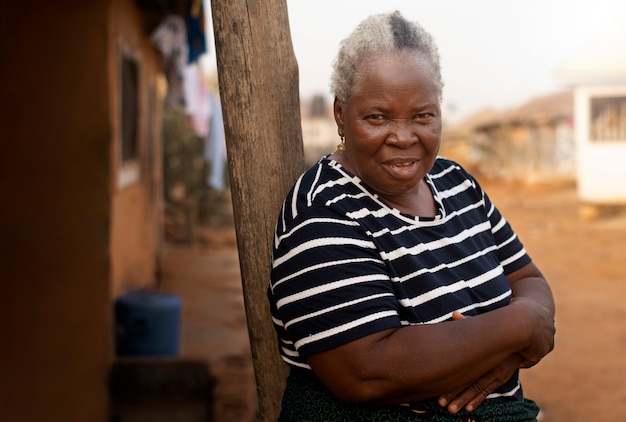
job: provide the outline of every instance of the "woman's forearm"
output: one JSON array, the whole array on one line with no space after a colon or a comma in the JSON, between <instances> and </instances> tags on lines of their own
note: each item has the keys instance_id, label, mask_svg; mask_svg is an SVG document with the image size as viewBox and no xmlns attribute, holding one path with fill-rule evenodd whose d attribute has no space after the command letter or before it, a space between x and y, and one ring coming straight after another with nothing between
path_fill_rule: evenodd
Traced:
<instances>
[{"instance_id":1,"label":"woman's forearm","mask_svg":"<svg viewBox=\"0 0 626 422\"><path fill-rule=\"evenodd\" d=\"M461 320L440 323L409 326L373 334L328 351L310 357L308 361L314 371L331 390L342 399L350 401L366 401L382 403L400 403L421 400L442 395L465 388L516 354L522 357L522 366L532 366L552 350L554 338L554 301L549 286L534 264L529 264L509 276L513 297L510 305L484 314Z\"/></svg>"},{"instance_id":2,"label":"woman's forearm","mask_svg":"<svg viewBox=\"0 0 626 422\"><path fill-rule=\"evenodd\" d=\"M462 320L434 324L410 326L374 334L309 358L309 363L316 373L329 388L342 399L350 401L366 401L382 403L400 403L420 400L439 396L466 386L525 347L528 341L524 327L526 323L520 314L527 313L524 305L520 304L498 309L488 313Z\"/></svg>"}]
</instances>

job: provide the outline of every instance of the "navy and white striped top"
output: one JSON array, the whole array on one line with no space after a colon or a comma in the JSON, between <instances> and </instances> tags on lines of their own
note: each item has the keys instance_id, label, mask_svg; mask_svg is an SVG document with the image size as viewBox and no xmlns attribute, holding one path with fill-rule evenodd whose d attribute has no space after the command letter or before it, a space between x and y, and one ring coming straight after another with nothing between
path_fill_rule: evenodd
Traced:
<instances>
[{"instance_id":1,"label":"navy and white striped top","mask_svg":"<svg viewBox=\"0 0 626 422\"><path fill-rule=\"evenodd\" d=\"M438 212L435 217L426 218L409 215L387 205L365 184L335 161L325 157L300 177L286 198L277 223L274 245L271 283L268 293L274 323L278 336L281 356L290 365L310 369L304 358L383 330L414 324L435 323L451 319L454 310L470 317L507 305L511 297L509 282L505 275L519 269L530 262L530 258L510 226L492 204L475 179L454 162L440 157L425 178L433 193ZM511 380L491 396L523 397L516 373Z\"/></svg>"}]
</instances>

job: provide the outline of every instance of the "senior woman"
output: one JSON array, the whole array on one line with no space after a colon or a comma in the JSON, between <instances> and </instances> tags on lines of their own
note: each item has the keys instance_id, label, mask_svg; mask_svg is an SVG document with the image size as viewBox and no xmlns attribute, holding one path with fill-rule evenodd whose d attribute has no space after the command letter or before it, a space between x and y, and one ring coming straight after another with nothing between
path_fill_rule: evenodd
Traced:
<instances>
[{"instance_id":1,"label":"senior woman","mask_svg":"<svg viewBox=\"0 0 626 422\"><path fill-rule=\"evenodd\" d=\"M437 49L429 33L397 12L367 17L342 44L334 65L331 87L335 95L334 114L341 142L335 152L323 158L299 178L285 201L277 222L269 298L282 358L291 367L279 421L431 420L436 421L534 421L539 410L533 400L525 399L518 377L519 369L533 366L554 348L554 302L548 284L509 225L474 178L453 161L438 157L441 135L441 109L442 83Z\"/></svg>"}]
</instances>

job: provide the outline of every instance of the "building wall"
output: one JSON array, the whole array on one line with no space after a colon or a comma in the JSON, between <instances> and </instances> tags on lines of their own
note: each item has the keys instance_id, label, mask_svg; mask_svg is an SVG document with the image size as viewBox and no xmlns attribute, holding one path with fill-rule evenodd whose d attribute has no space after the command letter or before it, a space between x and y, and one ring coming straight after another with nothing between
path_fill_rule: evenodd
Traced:
<instances>
[{"instance_id":1,"label":"building wall","mask_svg":"<svg viewBox=\"0 0 626 422\"><path fill-rule=\"evenodd\" d=\"M0 271L3 304L0 308L0 316L3 326L0 348L0 421L106 421L107 407L106 375L112 360L110 312L110 263L109 259L111 208L110 181L110 150L111 134L107 62L109 5L106 1L83 2L76 1L3 2L1 33L3 62L2 66L3 138L3 159L0 172L4 195L0 212L2 267Z\"/></svg>"},{"instance_id":2,"label":"building wall","mask_svg":"<svg viewBox=\"0 0 626 422\"><path fill-rule=\"evenodd\" d=\"M337 126L334 120L330 117L322 118L318 117L316 118L304 117L301 121L304 151L305 155L305 164L308 166L312 165L320 159L324 155L334 152L340 141L337 132Z\"/></svg>"},{"instance_id":3,"label":"building wall","mask_svg":"<svg viewBox=\"0 0 626 422\"><path fill-rule=\"evenodd\" d=\"M626 139L615 139L601 141L590 139L590 102L592 97L626 97L626 84L616 86L608 85L604 86L577 86L575 91L576 135L577 157L577 182L578 196L583 202L600 205L621 205L626 204L626 167L624 163L626 159Z\"/></svg>"},{"instance_id":4,"label":"building wall","mask_svg":"<svg viewBox=\"0 0 626 422\"><path fill-rule=\"evenodd\" d=\"M159 162L160 151L148 148L148 114L141 113L141 146L139 182L120 188L118 183L116 79L112 48L121 33L143 56L142 76L152 80L157 67L153 50L148 48L139 18L133 8L134 0L104 0L88 2L73 0L36 2L3 2L0 6L0 53L2 57L0 95L2 99L3 147L0 181L3 200L0 209L0 269L2 338L0 345L0 421L95 422L108 420L107 376L113 360L112 301L116 292L134 285L146 285L154 282L154 255L158 244L153 206L159 202L159 192L149 179L160 170L149 162ZM146 88L142 82L141 110L146 110Z\"/></svg>"},{"instance_id":5,"label":"building wall","mask_svg":"<svg viewBox=\"0 0 626 422\"><path fill-rule=\"evenodd\" d=\"M113 298L125 292L139 288L153 288L156 283L155 273L161 239L159 226L162 206L161 155L160 141L161 97L159 90L159 57L151 42L140 13L135 7L133 0L116 0L112 3L109 48L110 110L112 118L112 143L111 166L112 206L111 251L112 276L111 291ZM138 158L128 163L123 163L121 155L121 93L120 72L122 55L133 57L138 65L139 73Z\"/></svg>"}]
</instances>

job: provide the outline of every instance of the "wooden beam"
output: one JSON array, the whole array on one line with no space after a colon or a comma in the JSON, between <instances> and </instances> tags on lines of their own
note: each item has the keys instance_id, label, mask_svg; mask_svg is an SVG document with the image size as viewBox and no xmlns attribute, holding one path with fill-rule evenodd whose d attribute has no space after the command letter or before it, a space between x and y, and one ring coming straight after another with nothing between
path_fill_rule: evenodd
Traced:
<instances>
[{"instance_id":1,"label":"wooden beam","mask_svg":"<svg viewBox=\"0 0 626 422\"><path fill-rule=\"evenodd\" d=\"M257 386L260 421L276 421L288 368L279 357L275 333L272 325L266 291L269 281L274 228L280 207L286 193L304 169L304 159L300 119L298 71L291 41L286 0L211 0L219 83L224 119L235 223L248 327Z\"/></svg>"}]
</instances>

